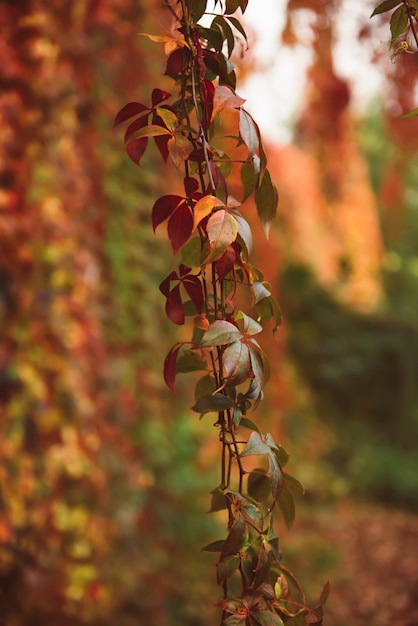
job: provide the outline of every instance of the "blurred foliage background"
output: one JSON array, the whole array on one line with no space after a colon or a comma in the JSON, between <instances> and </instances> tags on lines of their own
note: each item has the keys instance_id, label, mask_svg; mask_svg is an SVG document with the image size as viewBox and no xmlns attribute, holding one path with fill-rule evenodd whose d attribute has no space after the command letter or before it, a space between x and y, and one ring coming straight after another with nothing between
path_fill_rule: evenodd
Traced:
<instances>
[{"instance_id":1,"label":"blurred foliage background","mask_svg":"<svg viewBox=\"0 0 418 626\"><path fill-rule=\"evenodd\" d=\"M129 100L148 102L153 87L166 88L163 50L137 34L165 29L159 3L141 0L79 0L0 2L1 43L0 105L0 616L6 626L91 625L206 626L215 622L213 604L218 596L212 560L199 549L217 538L217 517L206 515L210 490L218 484L217 442L208 419L197 422L187 408L193 403L185 379L174 398L163 385L161 373L164 356L178 336L165 318L158 285L174 264L163 236L153 236L149 215L154 199L177 184L175 170L163 168L151 149L139 170L124 156L121 137L112 133L113 115ZM345 6L331 0L288 0L283 45L298 45L298 18L308 17L312 55L303 109L294 127L293 141L285 146L269 146L270 168L281 194L280 213L268 243L254 224L256 261L272 284L283 310L284 323L275 342L264 336L274 372L258 419L291 453L292 472L304 483L307 493L301 501L295 529L281 541L284 557L314 597L328 577L332 583L328 624L416 625L418 568L412 557L417 538L418 436L418 119L401 120L399 115L413 109L418 73L416 57L405 55L391 65L386 48L369 26L367 9L358 33L385 79L385 94L360 117L350 108L351 86L336 73L333 62L336 19Z\"/></svg>"}]
</instances>

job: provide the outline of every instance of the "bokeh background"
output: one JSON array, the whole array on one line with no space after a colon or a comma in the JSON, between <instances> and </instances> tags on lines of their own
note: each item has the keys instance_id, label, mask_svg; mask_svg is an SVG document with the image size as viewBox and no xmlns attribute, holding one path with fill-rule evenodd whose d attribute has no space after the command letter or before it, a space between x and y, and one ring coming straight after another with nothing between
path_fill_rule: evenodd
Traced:
<instances>
[{"instance_id":1,"label":"bokeh background","mask_svg":"<svg viewBox=\"0 0 418 626\"><path fill-rule=\"evenodd\" d=\"M114 115L129 100L149 102L152 87L171 88L163 74L165 59L162 47L138 36L138 32L160 33L165 27L158 0L1 0L0 5L0 509L0 623L9 626L158 626L208 626L218 623L213 605L218 597L213 559L199 549L219 537L219 519L207 513L210 490L218 485L217 440L209 417L199 422L189 408L193 401L186 379L179 377L179 395L174 397L164 386L161 373L164 356L178 336L166 319L158 285L175 264L164 236L152 235L150 212L154 199L178 185L177 171L163 167L151 148L138 169L124 154L121 134L111 132ZM296 573L313 601L328 578L332 587L326 618L327 626L416 626L418 619L418 245L418 119L399 118L417 106L418 54L389 59L387 15L369 22L373 1L290 0L276 4L283 24L273 43L290 64L304 48L306 73L297 77L287 68L261 83L267 60L255 52L264 32L248 22L250 50L235 62L247 98L262 115L271 172L280 192L279 214L267 243L248 202L255 235L255 263L263 269L281 305L284 322L274 343L267 329L264 339L273 373L257 418L291 454L290 469L305 485L306 495L298 501L296 524L289 534L278 519L284 562ZM340 51L348 22L354 38L342 49L373 67L380 90L359 108L360 71L345 76ZM289 113L283 140L274 111L282 110L287 88L299 94Z\"/></svg>"}]
</instances>

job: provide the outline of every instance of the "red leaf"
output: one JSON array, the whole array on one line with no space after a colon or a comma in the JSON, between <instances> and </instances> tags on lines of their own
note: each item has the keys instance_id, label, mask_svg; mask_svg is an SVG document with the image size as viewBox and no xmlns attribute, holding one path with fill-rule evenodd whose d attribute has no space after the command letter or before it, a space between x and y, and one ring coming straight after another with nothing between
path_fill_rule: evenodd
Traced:
<instances>
[{"instance_id":1,"label":"red leaf","mask_svg":"<svg viewBox=\"0 0 418 626\"><path fill-rule=\"evenodd\" d=\"M140 103L134 102L130 102L123 107L117 114L115 117L113 128L114 128L125 121L138 114L150 109L144 105Z\"/></svg>"},{"instance_id":2,"label":"red leaf","mask_svg":"<svg viewBox=\"0 0 418 626\"><path fill-rule=\"evenodd\" d=\"M171 94L158 88L154 88L152 92L152 106L154 107L171 97Z\"/></svg>"},{"instance_id":3,"label":"red leaf","mask_svg":"<svg viewBox=\"0 0 418 626\"><path fill-rule=\"evenodd\" d=\"M183 344L177 342L171 349L167 355L164 361L164 365L163 372L165 382L171 391L175 394L174 384L176 375L176 367L177 359L179 351Z\"/></svg>"},{"instance_id":4,"label":"red leaf","mask_svg":"<svg viewBox=\"0 0 418 626\"><path fill-rule=\"evenodd\" d=\"M171 287L171 282L174 280L179 280L179 278L176 272L172 271L161 283L159 287L160 290L163 295L167 298L169 294Z\"/></svg>"},{"instance_id":5,"label":"red leaf","mask_svg":"<svg viewBox=\"0 0 418 626\"><path fill-rule=\"evenodd\" d=\"M168 58L166 67L164 75L173 76L175 77L181 75L183 68L183 60L186 53L186 48L178 48L172 52Z\"/></svg>"},{"instance_id":6,"label":"red leaf","mask_svg":"<svg viewBox=\"0 0 418 626\"><path fill-rule=\"evenodd\" d=\"M204 98L203 121L203 125L206 131L210 124L212 117L213 106L215 89L213 82L205 78L202 83Z\"/></svg>"},{"instance_id":7,"label":"red leaf","mask_svg":"<svg viewBox=\"0 0 418 626\"><path fill-rule=\"evenodd\" d=\"M148 118L148 114L138 118L131 123L126 130L124 137L124 141L126 144L129 140L134 134L134 133L147 125Z\"/></svg>"},{"instance_id":8,"label":"red leaf","mask_svg":"<svg viewBox=\"0 0 418 626\"><path fill-rule=\"evenodd\" d=\"M203 309L203 304L204 300L202 284L198 277L193 275L188 275L183 281L184 287L188 295L192 301L198 313L201 314Z\"/></svg>"},{"instance_id":9,"label":"red leaf","mask_svg":"<svg viewBox=\"0 0 418 626\"><path fill-rule=\"evenodd\" d=\"M184 180L184 185L186 196L191 195L192 195L198 191L199 185L198 181L195 178L191 177L185 177Z\"/></svg>"},{"instance_id":10,"label":"red leaf","mask_svg":"<svg viewBox=\"0 0 418 626\"><path fill-rule=\"evenodd\" d=\"M166 220L170 217L170 216L184 199L182 197L175 195L166 195L159 198L154 204L152 211L152 226L155 233L157 226Z\"/></svg>"},{"instance_id":11,"label":"red leaf","mask_svg":"<svg viewBox=\"0 0 418 626\"><path fill-rule=\"evenodd\" d=\"M223 255L216 263L216 270L218 275L219 281L222 281L228 273L230 273L234 268L236 254L233 246L228 246L228 247Z\"/></svg>"},{"instance_id":12,"label":"red leaf","mask_svg":"<svg viewBox=\"0 0 418 626\"><path fill-rule=\"evenodd\" d=\"M137 139L126 145L125 149L129 157L138 165L140 165L140 161L147 147L148 143L148 137L142 137L144 138Z\"/></svg>"},{"instance_id":13,"label":"red leaf","mask_svg":"<svg viewBox=\"0 0 418 626\"><path fill-rule=\"evenodd\" d=\"M185 320L183 303L182 302L180 292L180 286L178 283L169 293L166 302L166 306L165 308L167 316L174 324L179 325L183 325Z\"/></svg>"},{"instance_id":14,"label":"red leaf","mask_svg":"<svg viewBox=\"0 0 418 626\"><path fill-rule=\"evenodd\" d=\"M168 141L171 135L169 136L158 136L154 137L155 143L164 161L166 163L169 155L168 146ZM161 117L156 114L154 114L152 118L152 124L162 125L163 121Z\"/></svg>"},{"instance_id":15,"label":"red leaf","mask_svg":"<svg viewBox=\"0 0 418 626\"><path fill-rule=\"evenodd\" d=\"M193 229L193 216L186 202L182 202L169 218L168 225L168 234L173 250L174 256L182 246L188 241Z\"/></svg>"}]
</instances>

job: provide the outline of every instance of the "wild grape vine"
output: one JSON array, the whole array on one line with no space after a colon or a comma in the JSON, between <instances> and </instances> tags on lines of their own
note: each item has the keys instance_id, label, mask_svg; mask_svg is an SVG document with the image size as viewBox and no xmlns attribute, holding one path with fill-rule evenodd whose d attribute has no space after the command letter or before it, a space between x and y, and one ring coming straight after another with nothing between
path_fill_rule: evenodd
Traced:
<instances>
[{"instance_id":1,"label":"wild grape vine","mask_svg":"<svg viewBox=\"0 0 418 626\"><path fill-rule=\"evenodd\" d=\"M211 493L211 511L225 511L227 529L225 538L208 545L203 549L217 554L217 581L222 590L222 598L217 604L221 611L221 624L232 626L282 626L283 622L322 624L324 603L329 592L326 584L316 608L307 608L302 590L293 575L282 565L278 539L273 522L273 513L277 508L290 528L294 517L294 496L304 493L301 483L284 470L290 455L269 433L264 434L248 415L260 403L269 373L268 361L257 339L266 322L272 322L274 334L280 325L280 310L262 273L251 261L252 231L243 214L245 201L253 195L259 218L267 234L276 213L278 195L270 174L259 128L236 91L236 75L230 58L236 47L247 43L247 34L237 15L244 14L249 0L214 0L211 12L207 0L165 0L165 9L172 18L172 35L146 34L149 39L164 44L167 55L165 74L173 80L172 94L156 87L152 91L149 103L130 102L116 115L115 125L127 123L124 139L127 154L139 166L151 137L165 163L170 159L182 174L183 193L162 195L153 205L151 219L153 231L165 224L174 256L179 258L178 269L171 272L160 285L168 318L175 324L184 325L187 319L191 328L190 340L175 343L164 361L164 380L174 392L176 376L181 373L200 372L194 391L195 403L191 409L201 416L215 413L220 446L220 482ZM238 175L240 183L239 198L230 193L230 184ZM256 469L247 459L253 456L261 457Z\"/></svg>"}]
</instances>

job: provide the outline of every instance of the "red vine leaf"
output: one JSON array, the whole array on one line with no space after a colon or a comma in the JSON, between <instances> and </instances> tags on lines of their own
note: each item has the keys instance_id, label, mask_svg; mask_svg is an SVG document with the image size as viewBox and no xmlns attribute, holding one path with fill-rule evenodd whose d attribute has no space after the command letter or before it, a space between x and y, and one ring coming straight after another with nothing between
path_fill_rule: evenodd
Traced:
<instances>
[{"instance_id":1,"label":"red vine leaf","mask_svg":"<svg viewBox=\"0 0 418 626\"><path fill-rule=\"evenodd\" d=\"M166 195L159 198L154 204L152 211L152 226L155 233L157 226L166 220L170 217L170 216L184 199L182 197L175 195Z\"/></svg>"},{"instance_id":2,"label":"red vine leaf","mask_svg":"<svg viewBox=\"0 0 418 626\"><path fill-rule=\"evenodd\" d=\"M188 241L193 229L193 217L190 209L185 202L179 205L169 219L168 224L168 234L172 247L174 256L182 246Z\"/></svg>"},{"instance_id":3,"label":"red vine leaf","mask_svg":"<svg viewBox=\"0 0 418 626\"><path fill-rule=\"evenodd\" d=\"M164 361L164 365L163 374L165 382L171 391L175 394L177 393L174 388L174 384L176 376L176 364L178 355L183 343L176 343L170 350L166 357Z\"/></svg>"}]
</instances>

